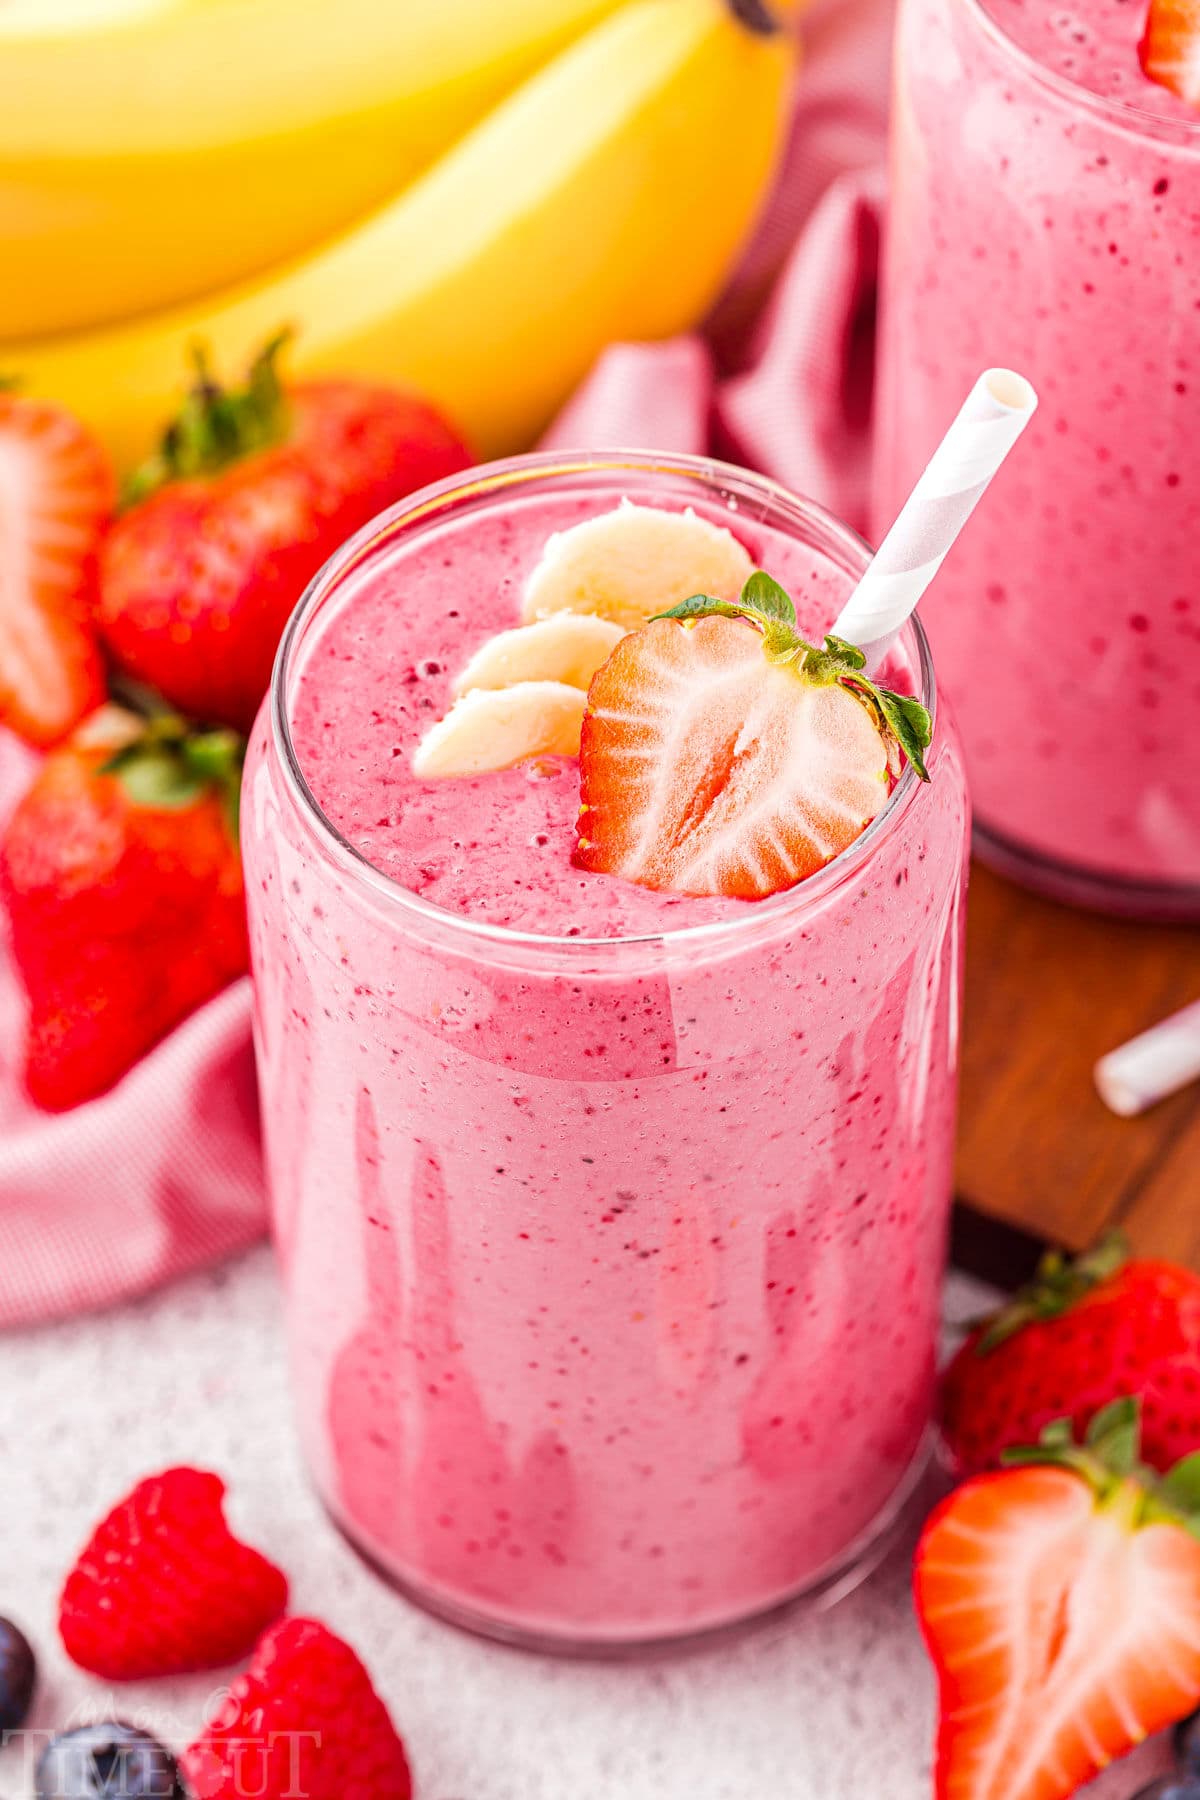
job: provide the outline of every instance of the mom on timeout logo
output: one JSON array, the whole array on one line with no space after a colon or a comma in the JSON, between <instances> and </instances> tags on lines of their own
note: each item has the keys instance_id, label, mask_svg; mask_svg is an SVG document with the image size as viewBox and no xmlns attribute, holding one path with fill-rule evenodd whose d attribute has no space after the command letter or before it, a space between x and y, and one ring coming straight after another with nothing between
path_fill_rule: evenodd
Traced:
<instances>
[{"instance_id":1,"label":"mom on timeout logo","mask_svg":"<svg viewBox=\"0 0 1200 1800\"><path fill-rule=\"evenodd\" d=\"M6 1786L38 1800L82 1800L91 1796L130 1800L202 1800L209 1787L202 1767L195 1788L184 1785L171 1755L157 1755L157 1748L186 1743L195 1736L193 1724L166 1708L130 1707L126 1698L111 1692L94 1696L76 1706L55 1731L27 1727L3 1733L0 1760ZM212 1791L244 1800L312 1800L306 1779L306 1757L320 1748L321 1732L297 1730L232 1740L220 1771L214 1766ZM209 1693L202 1708L203 1726L212 1726L222 1715L231 1694L222 1686Z\"/></svg>"},{"instance_id":2,"label":"mom on timeout logo","mask_svg":"<svg viewBox=\"0 0 1200 1800\"><path fill-rule=\"evenodd\" d=\"M87 1800L109 1796L119 1800L202 1800L207 1787L202 1769L198 1788L184 1786L172 1758L155 1759L154 1746L186 1743L195 1734L191 1722L165 1708L133 1707L112 1692L92 1697L76 1706L57 1730L26 1728L7 1731L0 1736L0 1763L6 1791L43 1800ZM321 1748L319 1730L282 1732L232 1741L220 1773L220 1795L254 1800L311 1800L312 1791L306 1780L306 1756ZM212 1690L201 1709L205 1728L219 1719L229 1698L228 1687ZM50 1754L55 1745L64 1746L57 1757ZM128 1732L144 1734L131 1741Z\"/></svg>"},{"instance_id":3,"label":"mom on timeout logo","mask_svg":"<svg viewBox=\"0 0 1200 1800\"><path fill-rule=\"evenodd\" d=\"M165 1708L132 1708L111 1691L75 1706L58 1730L23 1728L0 1733L0 1763L4 1800L92 1800L205 1800L218 1794L221 1800L318 1800L310 1781L309 1759L322 1747L320 1730L266 1731L240 1739L223 1738L221 1769L213 1768L211 1788L201 1765L193 1785L183 1782L172 1760L156 1764L144 1754L149 1742L168 1747L188 1742L194 1735L194 1724ZM212 1690L201 1711L205 1728L219 1720L231 1694L227 1687ZM71 1762L51 1763L46 1753L70 1733L85 1733ZM117 1723L144 1735L140 1750L105 1730ZM466 1800L462 1795L432 1795L429 1800ZM80 1776L92 1778L90 1787L79 1785ZM252 1717L251 1732L264 1722Z\"/></svg>"}]
</instances>

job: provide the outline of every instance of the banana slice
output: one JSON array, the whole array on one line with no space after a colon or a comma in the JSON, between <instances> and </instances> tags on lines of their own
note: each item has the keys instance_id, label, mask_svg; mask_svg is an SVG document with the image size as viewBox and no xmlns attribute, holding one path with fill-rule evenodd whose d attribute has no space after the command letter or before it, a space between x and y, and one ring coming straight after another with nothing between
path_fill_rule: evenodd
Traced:
<instances>
[{"instance_id":1,"label":"banana slice","mask_svg":"<svg viewBox=\"0 0 1200 1800\"><path fill-rule=\"evenodd\" d=\"M458 777L505 769L535 755L578 755L586 694L579 687L548 681L522 681L502 690L477 688L458 699L448 714L426 733L413 757L413 772L421 778Z\"/></svg>"},{"instance_id":2,"label":"banana slice","mask_svg":"<svg viewBox=\"0 0 1200 1800\"><path fill-rule=\"evenodd\" d=\"M698 516L691 508L677 513L623 501L617 508L550 536L526 586L521 614L527 620L541 619L563 611L599 615L631 631L694 593L704 592L726 600L735 598L754 566L745 549L729 531Z\"/></svg>"},{"instance_id":3,"label":"banana slice","mask_svg":"<svg viewBox=\"0 0 1200 1800\"><path fill-rule=\"evenodd\" d=\"M626 634L623 627L603 618L562 612L521 627L502 632L482 645L459 676L454 691L460 696L474 689L502 689L520 682L559 682L586 691L594 674Z\"/></svg>"}]
</instances>

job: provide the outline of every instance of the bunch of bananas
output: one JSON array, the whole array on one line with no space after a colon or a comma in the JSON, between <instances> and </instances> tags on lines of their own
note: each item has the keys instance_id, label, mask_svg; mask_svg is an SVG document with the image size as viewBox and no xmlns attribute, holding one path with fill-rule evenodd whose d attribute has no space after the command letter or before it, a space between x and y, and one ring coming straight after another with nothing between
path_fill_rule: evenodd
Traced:
<instances>
[{"instance_id":1,"label":"bunch of bananas","mask_svg":"<svg viewBox=\"0 0 1200 1800\"><path fill-rule=\"evenodd\" d=\"M411 384L439 404L484 455L527 446L612 338L665 336L694 324L713 300L756 216L782 134L793 47L760 0L6 0L0 7L0 58L7 96L0 117L0 371L68 405L101 433L123 465L141 457L176 404L192 345L204 341L218 370L236 372L280 327L293 327L296 374L338 373Z\"/></svg>"}]
</instances>

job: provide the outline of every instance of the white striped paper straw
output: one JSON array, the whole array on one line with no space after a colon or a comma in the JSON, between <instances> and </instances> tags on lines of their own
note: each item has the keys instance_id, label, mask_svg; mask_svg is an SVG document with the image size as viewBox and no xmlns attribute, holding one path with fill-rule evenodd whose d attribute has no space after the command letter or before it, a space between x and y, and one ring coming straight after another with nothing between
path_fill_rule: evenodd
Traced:
<instances>
[{"instance_id":1,"label":"white striped paper straw","mask_svg":"<svg viewBox=\"0 0 1200 1800\"><path fill-rule=\"evenodd\" d=\"M916 607L994 477L1032 417L1038 402L1034 389L1026 378L1009 370L991 369L981 375L832 629L834 634L864 649L870 666L876 664Z\"/></svg>"},{"instance_id":2,"label":"white striped paper straw","mask_svg":"<svg viewBox=\"0 0 1200 1800\"><path fill-rule=\"evenodd\" d=\"M1140 1113L1200 1078L1200 1002L1196 1002L1105 1056L1095 1065L1094 1078L1101 1097L1110 1110L1126 1118Z\"/></svg>"}]
</instances>

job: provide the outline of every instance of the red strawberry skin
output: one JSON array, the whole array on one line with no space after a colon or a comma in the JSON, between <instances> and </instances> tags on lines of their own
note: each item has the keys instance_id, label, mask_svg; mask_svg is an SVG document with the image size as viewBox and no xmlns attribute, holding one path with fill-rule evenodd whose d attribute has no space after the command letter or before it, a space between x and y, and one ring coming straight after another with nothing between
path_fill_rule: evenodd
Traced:
<instances>
[{"instance_id":1,"label":"red strawberry skin","mask_svg":"<svg viewBox=\"0 0 1200 1800\"><path fill-rule=\"evenodd\" d=\"M1059 1418L1070 1418L1078 1432L1092 1415L1119 1396L1141 1397L1143 1457L1161 1472L1200 1447L1200 1278L1168 1262L1131 1261L1057 1317L1029 1323L985 1354L979 1352L987 1327L975 1329L951 1363L943 1380L942 1433L958 1470L966 1475L996 1466L1004 1449L1036 1442L1043 1428Z\"/></svg>"},{"instance_id":2,"label":"red strawberry skin","mask_svg":"<svg viewBox=\"0 0 1200 1800\"><path fill-rule=\"evenodd\" d=\"M177 1023L247 969L248 955L240 857L227 808L215 790L181 808L136 805L122 781L100 769L112 753L100 713L46 760L0 837L0 898L8 912L14 958L29 999L25 1060L25 1082L32 1100L47 1110L63 1110L104 1092Z\"/></svg>"},{"instance_id":3,"label":"red strawberry skin","mask_svg":"<svg viewBox=\"0 0 1200 1800\"><path fill-rule=\"evenodd\" d=\"M471 457L460 439L429 405L405 394L345 380L299 384L288 393L289 425L284 441L240 457L214 474L173 481L121 515L105 542L101 558L99 612L100 631L115 663L194 718L249 730L265 692L282 629L308 583L336 548L377 513L416 488L470 466Z\"/></svg>"},{"instance_id":4,"label":"red strawberry skin","mask_svg":"<svg viewBox=\"0 0 1200 1800\"><path fill-rule=\"evenodd\" d=\"M249 1670L234 1681L219 1715L182 1757L181 1766L195 1800L242 1800L250 1794L269 1800L397 1800L411 1800L412 1782L404 1746L362 1663L350 1647L317 1621L290 1617L274 1627L259 1643Z\"/></svg>"},{"instance_id":5,"label":"red strawberry skin","mask_svg":"<svg viewBox=\"0 0 1200 1800\"><path fill-rule=\"evenodd\" d=\"M289 1594L285 1575L256 1551L238 1542L227 1529L222 1507L225 1484L215 1475L182 1466L144 1480L100 1523L68 1577L60 1601L59 1625L63 1644L75 1664L107 1680L123 1681L225 1667L248 1653L262 1631L282 1614Z\"/></svg>"},{"instance_id":6,"label":"red strawberry skin","mask_svg":"<svg viewBox=\"0 0 1200 1800\"><path fill-rule=\"evenodd\" d=\"M57 744L104 696L103 671L93 620L96 592L98 546L116 494L111 468L102 447L70 415L50 403L0 391L0 722L39 748Z\"/></svg>"}]
</instances>

